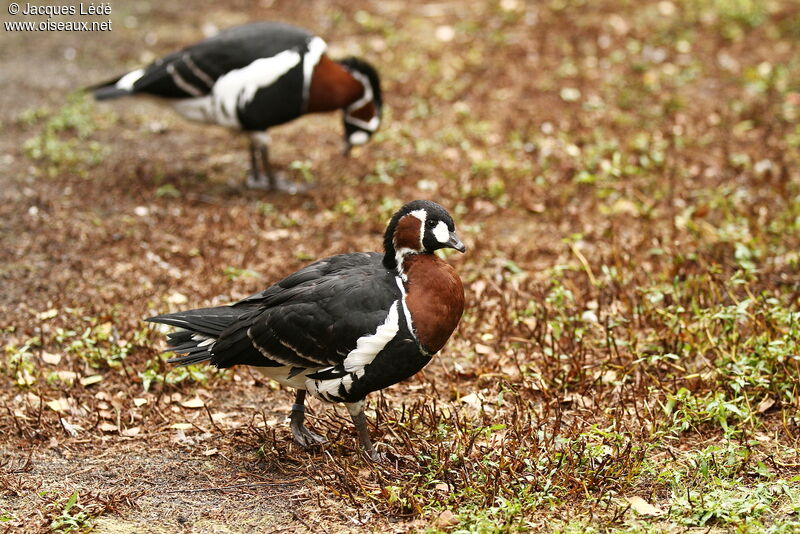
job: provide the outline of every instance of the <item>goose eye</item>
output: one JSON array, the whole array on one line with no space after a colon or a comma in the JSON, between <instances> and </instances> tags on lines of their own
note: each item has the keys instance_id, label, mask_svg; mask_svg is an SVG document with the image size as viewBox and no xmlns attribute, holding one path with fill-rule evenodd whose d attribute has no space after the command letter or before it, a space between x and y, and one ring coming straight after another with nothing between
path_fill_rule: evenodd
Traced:
<instances>
[{"instance_id":1,"label":"goose eye","mask_svg":"<svg viewBox=\"0 0 800 534\"><path fill-rule=\"evenodd\" d=\"M435 227L437 222L435 220L429 219L426 223L429 228L433 228Z\"/></svg>"}]
</instances>

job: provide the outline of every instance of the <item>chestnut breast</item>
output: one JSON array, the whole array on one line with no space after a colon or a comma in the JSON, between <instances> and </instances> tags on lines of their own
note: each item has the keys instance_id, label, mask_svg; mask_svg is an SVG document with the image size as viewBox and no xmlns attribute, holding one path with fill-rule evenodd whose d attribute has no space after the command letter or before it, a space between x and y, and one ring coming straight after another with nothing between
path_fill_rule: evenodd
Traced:
<instances>
[{"instance_id":1,"label":"chestnut breast","mask_svg":"<svg viewBox=\"0 0 800 534\"><path fill-rule=\"evenodd\" d=\"M442 348L456 327L463 313L464 303L464 290L460 278L451 266L433 254L416 254L405 257L403 267L407 277L406 288L406 303L409 309L418 340L427 352L433 354Z\"/></svg>"},{"instance_id":2,"label":"chestnut breast","mask_svg":"<svg viewBox=\"0 0 800 534\"><path fill-rule=\"evenodd\" d=\"M350 74L344 67L330 59L327 55L322 55L313 72L309 92L309 98L306 112L325 112L345 108L363 95L364 89L363 85Z\"/></svg>"}]
</instances>

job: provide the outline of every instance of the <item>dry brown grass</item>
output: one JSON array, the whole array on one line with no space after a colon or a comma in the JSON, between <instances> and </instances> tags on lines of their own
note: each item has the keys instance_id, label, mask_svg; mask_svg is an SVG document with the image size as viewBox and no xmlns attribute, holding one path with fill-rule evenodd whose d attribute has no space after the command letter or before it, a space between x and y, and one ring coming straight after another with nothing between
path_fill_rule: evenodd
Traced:
<instances>
[{"instance_id":1,"label":"dry brown grass","mask_svg":"<svg viewBox=\"0 0 800 534\"><path fill-rule=\"evenodd\" d=\"M197 2L191 10L146 2L114 7L116 18L137 21L105 35L3 34L0 157L5 169L0 190L0 318L5 354L0 362L0 518L9 531L47 531L64 514L102 531L280 531L342 532L438 529L461 532L549 530L654 532L686 529L788 532L798 527L798 319L800 230L798 8L790 1L684 0L657 2L516 1L459 3L316 2L301 9L281 0L262 5ZM468 308L452 341L419 376L371 398L373 435L394 461L377 467L361 460L345 411L312 402L312 424L332 440L323 450L298 451L283 420L292 396L242 368L219 374L203 368L175 372L160 357L161 336L140 321L155 312L225 303L254 292L316 258L340 252L377 249L387 216L412 198L433 198L454 213L469 254L448 256L466 283ZM224 26L269 17L319 30L341 55L357 51L381 67L387 103L385 129L353 159L339 157L339 117L310 117L274 131L274 160L295 176L310 172L317 186L307 197L277 196L244 190L245 140L181 121L150 103L99 105L65 95L198 38L204 22ZM637 496L662 509L660 516L641 515L627 498ZM61 60L70 46L78 52L74 61ZM197 397L204 408L182 406Z\"/></svg>"}]
</instances>

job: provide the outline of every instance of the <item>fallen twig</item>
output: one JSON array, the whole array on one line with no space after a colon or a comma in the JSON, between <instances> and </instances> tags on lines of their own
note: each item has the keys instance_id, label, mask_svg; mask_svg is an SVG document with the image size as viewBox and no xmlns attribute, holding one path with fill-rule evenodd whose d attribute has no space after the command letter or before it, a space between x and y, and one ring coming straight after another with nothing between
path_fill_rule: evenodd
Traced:
<instances>
[{"instance_id":1,"label":"fallen twig","mask_svg":"<svg viewBox=\"0 0 800 534\"><path fill-rule=\"evenodd\" d=\"M307 479L303 477L301 478L278 482L269 482L247 483L224 486L217 487L190 489L184 489L172 490L165 492L169 494L176 493L196 493L212 491L222 491L231 489L252 488L266 486L275 486L286 485L304 481Z\"/></svg>"}]
</instances>

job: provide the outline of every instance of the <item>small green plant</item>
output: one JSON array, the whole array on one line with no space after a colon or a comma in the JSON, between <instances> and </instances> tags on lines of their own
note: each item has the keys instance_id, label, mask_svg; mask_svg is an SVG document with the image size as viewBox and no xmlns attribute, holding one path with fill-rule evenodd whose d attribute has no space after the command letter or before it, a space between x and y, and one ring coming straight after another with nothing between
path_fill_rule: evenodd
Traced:
<instances>
[{"instance_id":1,"label":"small green plant","mask_svg":"<svg viewBox=\"0 0 800 534\"><path fill-rule=\"evenodd\" d=\"M35 362L34 349L41 347L41 341L39 337L32 337L27 340L20 346L13 344L5 345L6 360L5 365L5 371L13 380L15 384L20 387L28 387L33 385L37 381L38 368Z\"/></svg>"},{"instance_id":2,"label":"small green plant","mask_svg":"<svg viewBox=\"0 0 800 534\"><path fill-rule=\"evenodd\" d=\"M183 366L175 366L171 364L167 364L166 360L175 355L171 353L162 353L150 359L145 366L144 370L140 371L138 375L142 382L142 388L144 392L149 391L153 384L163 384L174 385L184 383L206 384L211 377L225 375L225 370L217 370L204 364L189 365Z\"/></svg>"},{"instance_id":3,"label":"small green plant","mask_svg":"<svg viewBox=\"0 0 800 534\"><path fill-rule=\"evenodd\" d=\"M290 169L299 172L305 182L314 182L313 163L309 160L295 160L290 163L289 166Z\"/></svg>"},{"instance_id":4,"label":"small green plant","mask_svg":"<svg viewBox=\"0 0 800 534\"><path fill-rule=\"evenodd\" d=\"M53 503L52 507L61 508L58 515L52 519L50 526L52 531L65 533L88 529L92 517L79 503L79 494L76 490L63 504L63 506L59 503Z\"/></svg>"},{"instance_id":5,"label":"small green plant","mask_svg":"<svg viewBox=\"0 0 800 534\"><path fill-rule=\"evenodd\" d=\"M261 276L261 275L253 270L228 266L223 269L223 273L229 280L234 281L240 278L257 278Z\"/></svg>"}]
</instances>

